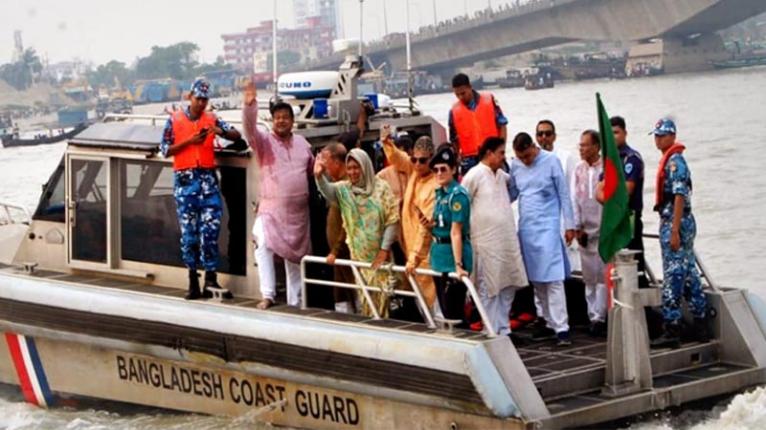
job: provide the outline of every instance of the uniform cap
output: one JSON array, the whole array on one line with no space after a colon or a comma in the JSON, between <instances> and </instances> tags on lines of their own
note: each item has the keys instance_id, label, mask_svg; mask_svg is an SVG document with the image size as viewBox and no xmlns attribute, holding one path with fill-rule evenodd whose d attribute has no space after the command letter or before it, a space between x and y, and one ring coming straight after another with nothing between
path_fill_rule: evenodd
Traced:
<instances>
[{"instance_id":1,"label":"uniform cap","mask_svg":"<svg viewBox=\"0 0 766 430\"><path fill-rule=\"evenodd\" d=\"M649 134L653 134L656 136L663 136L671 134L676 134L676 125L671 119L667 118L663 118L658 120L653 129Z\"/></svg>"},{"instance_id":2,"label":"uniform cap","mask_svg":"<svg viewBox=\"0 0 766 430\"><path fill-rule=\"evenodd\" d=\"M208 99L209 97L209 90L210 84L204 79L197 79L191 86L190 91L192 97Z\"/></svg>"},{"instance_id":3,"label":"uniform cap","mask_svg":"<svg viewBox=\"0 0 766 430\"><path fill-rule=\"evenodd\" d=\"M455 167L457 164L457 158L454 151L450 145L442 145L437 151L429 163L429 167L433 169L434 166L438 164L446 164L451 167Z\"/></svg>"}]
</instances>

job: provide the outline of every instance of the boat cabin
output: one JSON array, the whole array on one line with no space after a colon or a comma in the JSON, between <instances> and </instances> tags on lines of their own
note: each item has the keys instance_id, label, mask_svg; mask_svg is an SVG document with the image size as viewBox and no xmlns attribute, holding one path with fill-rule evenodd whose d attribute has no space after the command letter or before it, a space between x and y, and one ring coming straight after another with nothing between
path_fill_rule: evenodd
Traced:
<instances>
[{"instance_id":1,"label":"boat cabin","mask_svg":"<svg viewBox=\"0 0 766 430\"><path fill-rule=\"evenodd\" d=\"M172 159L163 157L158 151L166 117L118 115L107 117L105 122L95 124L69 140L64 156L45 186L26 238L21 243L13 261L33 263L42 269L71 272L85 271L134 280L141 283L185 289L188 276L180 256L180 235L173 192ZM236 296L255 297L259 294L250 233L255 217L254 210L257 199L257 163L246 142L233 143L221 140L216 143L221 149L216 156L224 208L219 244L220 251L219 282ZM447 138L444 130L433 118L417 115L404 115L395 111L376 112L369 119L369 128L361 139L371 146L378 138L380 128L385 123L394 124L399 132L408 132L415 138L426 134L441 142ZM308 127L298 122L296 133L304 134L317 150L336 139L348 126L341 124ZM239 129L238 111L226 113L233 125Z\"/></svg>"}]
</instances>

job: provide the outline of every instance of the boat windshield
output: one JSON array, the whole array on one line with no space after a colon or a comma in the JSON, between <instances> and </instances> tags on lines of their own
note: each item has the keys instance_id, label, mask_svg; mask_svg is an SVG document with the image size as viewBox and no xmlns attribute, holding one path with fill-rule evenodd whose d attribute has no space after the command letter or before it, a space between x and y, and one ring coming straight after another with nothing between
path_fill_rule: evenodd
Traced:
<instances>
[{"instance_id":1,"label":"boat windshield","mask_svg":"<svg viewBox=\"0 0 766 430\"><path fill-rule=\"evenodd\" d=\"M184 265L177 250L180 242L180 231L177 220L175 200L173 194L173 171L171 165L162 162L148 161L119 160L120 180L120 209L121 251L123 260L182 267ZM225 166L221 166L219 170L221 179L221 190L225 202L219 241L220 255L220 272L245 276L246 228L246 203L241 197L245 193L246 179L245 169Z\"/></svg>"}]
</instances>

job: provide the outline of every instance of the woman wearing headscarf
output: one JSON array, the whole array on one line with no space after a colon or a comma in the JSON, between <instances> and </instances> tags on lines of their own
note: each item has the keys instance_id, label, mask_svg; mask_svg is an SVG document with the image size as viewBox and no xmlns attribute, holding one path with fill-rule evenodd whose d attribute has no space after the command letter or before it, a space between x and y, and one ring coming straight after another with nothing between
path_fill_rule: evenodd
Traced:
<instances>
[{"instance_id":1,"label":"woman wearing headscarf","mask_svg":"<svg viewBox=\"0 0 766 430\"><path fill-rule=\"evenodd\" d=\"M368 285L385 288L389 281L389 273L377 270L383 263L390 260L391 245L396 241L399 221L398 203L388 184L376 177L370 158L362 149L350 149L346 159L346 170L349 180L331 183L326 175L325 159L320 157L315 164L314 171L317 184L321 192L330 203L337 202L340 209L351 257L354 260L372 263L373 268L360 271ZM388 297L383 292L370 294L380 316L388 316ZM373 315L369 305L362 298L363 304L362 311L363 315Z\"/></svg>"}]
</instances>

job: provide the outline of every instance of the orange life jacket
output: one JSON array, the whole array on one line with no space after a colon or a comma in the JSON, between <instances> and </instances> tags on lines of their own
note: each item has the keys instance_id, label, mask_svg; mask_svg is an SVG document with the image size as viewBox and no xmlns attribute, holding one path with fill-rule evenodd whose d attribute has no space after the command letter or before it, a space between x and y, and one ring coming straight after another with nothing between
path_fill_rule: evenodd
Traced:
<instances>
[{"instance_id":1,"label":"orange life jacket","mask_svg":"<svg viewBox=\"0 0 766 430\"><path fill-rule=\"evenodd\" d=\"M202 144L193 144L185 147L173 156L173 167L175 171L183 170L193 168L203 168L210 169L215 168L214 143L215 135L211 132ZM174 144L187 140L199 133L199 131L205 128L212 130L216 124L216 118L213 114L205 112L201 116L197 121L192 121L183 110L174 113L172 123L175 140Z\"/></svg>"},{"instance_id":2,"label":"orange life jacket","mask_svg":"<svg viewBox=\"0 0 766 430\"><path fill-rule=\"evenodd\" d=\"M496 123L495 108L492 96L487 94L480 94L474 111L470 110L465 104L459 101L454 104L452 108L452 114L453 124L457 133L461 156L466 157L476 156L481 145L488 137L498 137L500 133Z\"/></svg>"}]
</instances>

